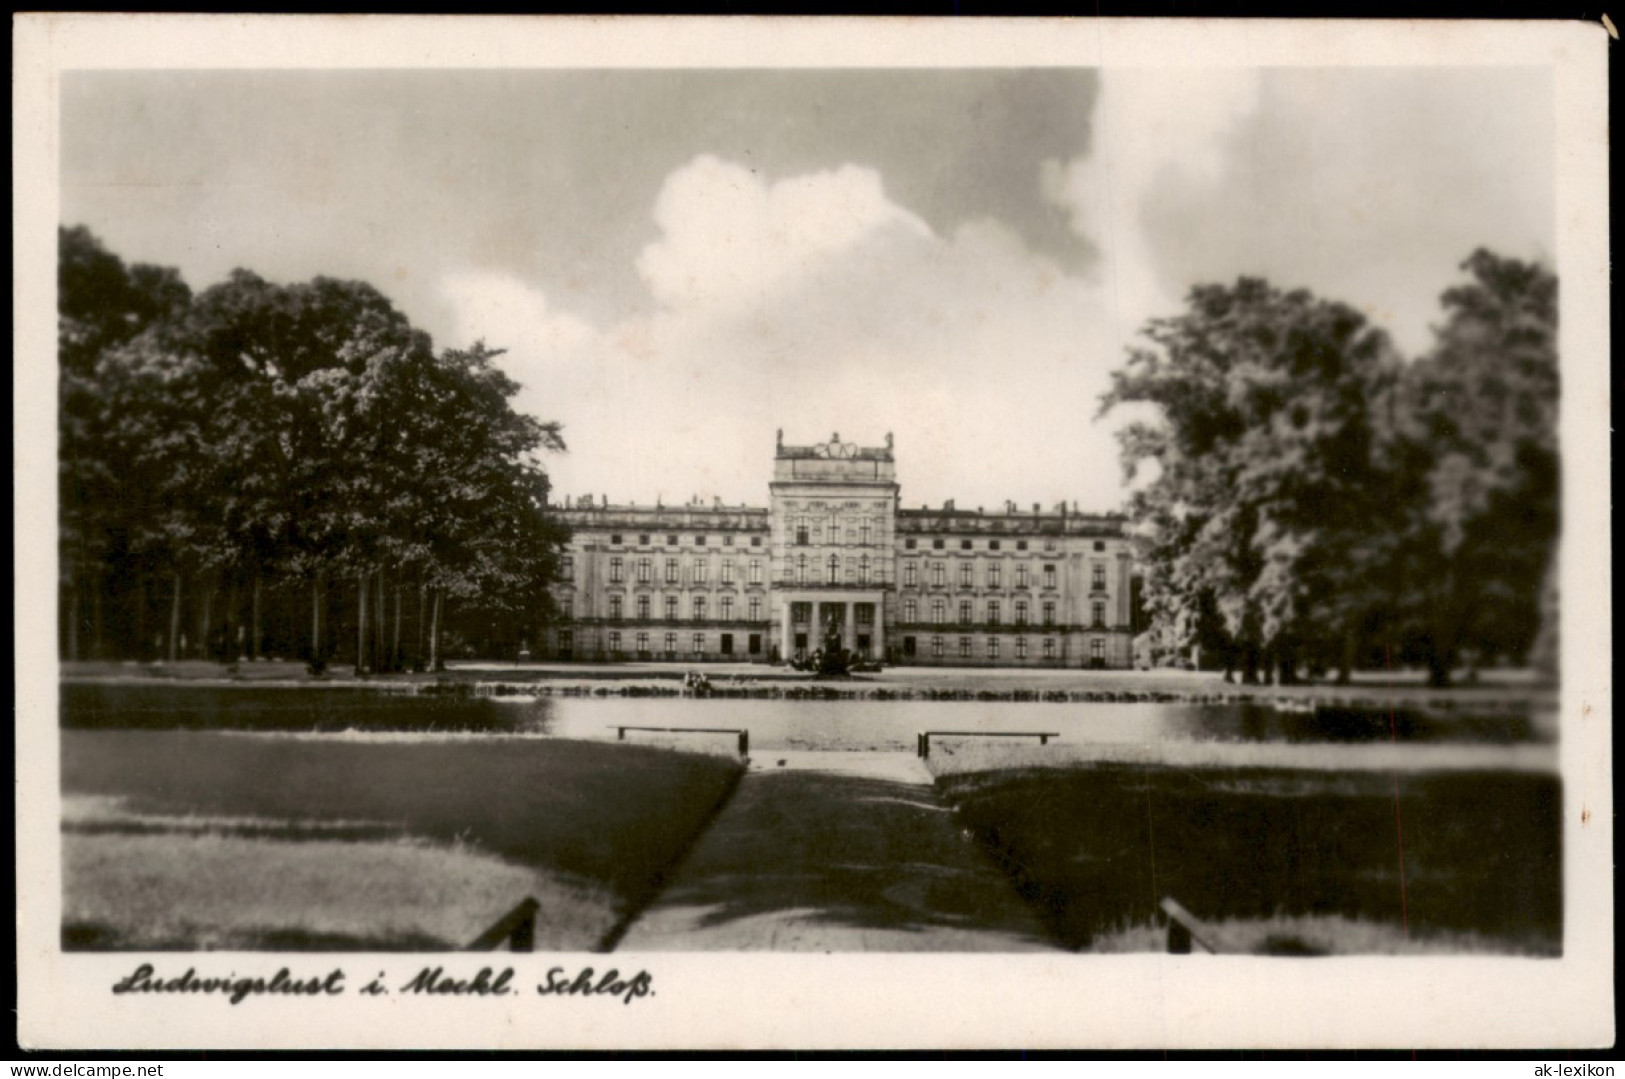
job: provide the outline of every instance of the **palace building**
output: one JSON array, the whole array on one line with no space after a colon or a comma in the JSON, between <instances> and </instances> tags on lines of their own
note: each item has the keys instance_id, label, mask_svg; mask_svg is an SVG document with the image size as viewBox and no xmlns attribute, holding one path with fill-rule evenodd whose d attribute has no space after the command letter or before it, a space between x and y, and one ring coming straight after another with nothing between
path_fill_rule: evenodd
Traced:
<instances>
[{"instance_id":1,"label":"palace building","mask_svg":"<svg viewBox=\"0 0 1625 1079\"><path fill-rule=\"evenodd\" d=\"M833 620L847 649L896 665L1125 668L1132 665L1131 550L1121 515L1079 513L1062 505L1022 512L1009 503L1000 511L901 508L891 435L880 448L831 441L807 446L785 446L780 432L767 508L694 503L678 507L615 505L585 497L561 511L573 532L554 593L560 616L547 633L542 654L553 659L780 662L818 647Z\"/></svg>"}]
</instances>

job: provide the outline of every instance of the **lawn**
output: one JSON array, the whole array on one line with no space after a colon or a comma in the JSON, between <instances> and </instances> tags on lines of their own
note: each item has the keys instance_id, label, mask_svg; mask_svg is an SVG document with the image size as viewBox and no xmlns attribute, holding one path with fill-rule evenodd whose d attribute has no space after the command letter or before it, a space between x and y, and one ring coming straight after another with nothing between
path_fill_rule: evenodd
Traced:
<instances>
[{"instance_id":1,"label":"lawn","mask_svg":"<svg viewBox=\"0 0 1625 1079\"><path fill-rule=\"evenodd\" d=\"M1158 902L1171 896L1204 921L1220 925L1239 950L1390 953L1435 949L1552 955L1561 952L1561 784L1555 775L1534 769L1409 771L1201 766L1106 761L1057 767L985 771L941 770L937 782L961 819L999 862L1060 943L1081 950L1160 950Z\"/></svg>"},{"instance_id":2,"label":"lawn","mask_svg":"<svg viewBox=\"0 0 1625 1079\"><path fill-rule=\"evenodd\" d=\"M733 789L742 768L730 758L622 745L520 737L297 737L201 731L64 730L62 736L64 798L65 945L89 948L301 947L442 949L462 947L528 895L538 899L537 947L588 950L608 942L662 886L665 876Z\"/></svg>"}]
</instances>

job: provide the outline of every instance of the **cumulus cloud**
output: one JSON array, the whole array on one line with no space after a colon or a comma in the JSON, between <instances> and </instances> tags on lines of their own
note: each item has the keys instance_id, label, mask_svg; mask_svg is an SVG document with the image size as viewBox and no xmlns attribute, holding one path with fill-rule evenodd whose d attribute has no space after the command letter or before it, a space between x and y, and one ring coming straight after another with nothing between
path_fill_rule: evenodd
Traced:
<instances>
[{"instance_id":1,"label":"cumulus cloud","mask_svg":"<svg viewBox=\"0 0 1625 1079\"><path fill-rule=\"evenodd\" d=\"M752 169L704 154L666 178L653 213L663 237L643 250L637 260L638 269L657 300L671 308L723 306L763 294L788 276L805 271L820 262L835 259L877 233L893 230L929 237L931 231L918 217L887 200L879 173L854 165L766 184Z\"/></svg>"},{"instance_id":2,"label":"cumulus cloud","mask_svg":"<svg viewBox=\"0 0 1625 1079\"><path fill-rule=\"evenodd\" d=\"M1098 284L1070 275L996 220L977 219L941 237L887 196L878 173L855 165L768 182L741 165L706 156L671 174L652 213L661 233L636 260L657 306L595 329L554 311L546 298L516 279L447 288L466 328L510 349L509 368L527 386L525 403L540 415L563 419L573 452L553 468L561 493L679 501L694 493L759 504L765 499L774 427L783 426L790 441L822 440L837 430L847 439L877 445L888 430L896 435L906 505L954 497L961 506L1068 499L1096 509L1113 508L1118 498L1118 469L1111 435L1090 421L1114 358Z\"/></svg>"},{"instance_id":3,"label":"cumulus cloud","mask_svg":"<svg viewBox=\"0 0 1625 1079\"><path fill-rule=\"evenodd\" d=\"M1173 311L1194 284L1254 275L1355 304L1413 354L1427 348L1440 294L1455 278L1460 261L1481 244L1518 257L1550 258L1552 251L1552 97L1545 73L1500 69L1349 70L1318 68L1259 71L1106 71L1103 76L1090 154L1045 163L1041 195L1066 211L1073 228L1103 251L1102 274L1120 324L1132 330L1149 315Z\"/></svg>"}]
</instances>

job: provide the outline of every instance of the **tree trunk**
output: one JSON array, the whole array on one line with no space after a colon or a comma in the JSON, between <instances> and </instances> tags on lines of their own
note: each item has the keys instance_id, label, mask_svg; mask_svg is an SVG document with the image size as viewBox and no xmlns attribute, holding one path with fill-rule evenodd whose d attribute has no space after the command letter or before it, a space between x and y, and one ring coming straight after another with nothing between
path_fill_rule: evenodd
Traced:
<instances>
[{"instance_id":1,"label":"tree trunk","mask_svg":"<svg viewBox=\"0 0 1625 1079\"><path fill-rule=\"evenodd\" d=\"M241 639L240 578L233 573L228 591L222 626L222 645L219 658L226 663L232 663L241 657Z\"/></svg>"},{"instance_id":2,"label":"tree trunk","mask_svg":"<svg viewBox=\"0 0 1625 1079\"><path fill-rule=\"evenodd\" d=\"M385 636L387 623L386 616L386 584L383 570L381 566L377 572L377 579L374 585L375 629L373 637L373 669L387 672L390 668Z\"/></svg>"},{"instance_id":3,"label":"tree trunk","mask_svg":"<svg viewBox=\"0 0 1625 1079\"><path fill-rule=\"evenodd\" d=\"M391 669L398 671L404 669L401 652L402 608L402 588L398 580L394 587L394 612L390 654Z\"/></svg>"},{"instance_id":4,"label":"tree trunk","mask_svg":"<svg viewBox=\"0 0 1625 1079\"><path fill-rule=\"evenodd\" d=\"M322 658L321 645L321 580L319 574L312 579L312 613L310 657L312 664L319 664ZM258 651L258 627L256 623L256 654Z\"/></svg>"},{"instance_id":5,"label":"tree trunk","mask_svg":"<svg viewBox=\"0 0 1625 1079\"><path fill-rule=\"evenodd\" d=\"M1243 646L1243 664L1242 685L1257 685L1259 681L1258 673L1259 661L1258 649L1253 644Z\"/></svg>"},{"instance_id":6,"label":"tree trunk","mask_svg":"<svg viewBox=\"0 0 1625 1079\"><path fill-rule=\"evenodd\" d=\"M1351 632L1346 632L1342 638L1336 682L1339 685L1350 685L1357 646L1355 635Z\"/></svg>"},{"instance_id":7,"label":"tree trunk","mask_svg":"<svg viewBox=\"0 0 1625 1079\"><path fill-rule=\"evenodd\" d=\"M102 581L92 590L92 631L91 654L94 659L104 658L105 654L104 629L104 603L103 590L106 581Z\"/></svg>"},{"instance_id":8,"label":"tree trunk","mask_svg":"<svg viewBox=\"0 0 1625 1079\"><path fill-rule=\"evenodd\" d=\"M215 589L211 586L205 592L203 599L203 606L200 621L200 631L198 643L199 657L205 659L211 658L212 648L212 608Z\"/></svg>"},{"instance_id":9,"label":"tree trunk","mask_svg":"<svg viewBox=\"0 0 1625 1079\"><path fill-rule=\"evenodd\" d=\"M151 591L149 577L144 573L139 573L135 599L136 603L135 618L135 656L144 662L156 654L149 651L153 643L147 636L151 617Z\"/></svg>"},{"instance_id":10,"label":"tree trunk","mask_svg":"<svg viewBox=\"0 0 1625 1079\"><path fill-rule=\"evenodd\" d=\"M70 583L67 590L67 597L64 605L67 625L67 658L72 662L77 662L80 658L79 625L81 619L80 610L81 602L80 591L76 583Z\"/></svg>"},{"instance_id":11,"label":"tree trunk","mask_svg":"<svg viewBox=\"0 0 1625 1079\"><path fill-rule=\"evenodd\" d=\"M425 583L420 582L418 593L419 602L417 610L417 643L414 658L415 664L424 662L426 652L425 645L426 619L428 596L428 587Z\"/></svg>"},{"instance_id":12,"label":"tree trunk","mask_svg":"<svg viewBox=\"0 0 1625 1079\"><path fill-rule=\"evenodd\" d=\"M357 651L355 663L355 671L358 675L366 673L368 669L367 655L368 635L368 590L369 576L365 571L358 573L358 622Z\"/></svg>"},{"instance_id":13,"label":"tree trunk","mask_svg":"<svg viewBox=\"0 0 1625 1079\"><path fill-rule=\"evenodd\" d=\"M439 652L439 627L442 604L442 590L435 589L429 633L429 647L428 670L432 672L439 672L442 668Z\"/></svg>"},{"instance_id":14,"label":"tree trunk","mask_svg":"<svg viewBox=\"0 0 1625 1079\"><path fill-rule=\"evenodd\" d=\"M1429 687L1440 688L1448 687L1451 681L1450 664L1447 654L1434 642L1430 642L1428 654Z\"/></svg>"},{"instance_id":15,"label":"tree trunk","mask_svg":"<svg viewBox=\"0 0 1625 1079\"><path fill-rule=\"evenodd\" d=\"M168 662L173 663L178 657L181 612L182 580L180 571L176 570L173 575L172 602L169 623L169 635L167 651Z\"/></svg>"},{"instance_id":16,"label":"tree trunk","mask_svg":"<svg viewBox=\"0 0 1625 1079\"><path fill-rule=\"evenodd\" d=\"M261 605L262 583L260 571L256 568L254 574L252 604L252 622L250 636L250 647L249 660L258 661L262 653ZM316 636L313 629L313 650Z\"/></svg>"}]
</instances>

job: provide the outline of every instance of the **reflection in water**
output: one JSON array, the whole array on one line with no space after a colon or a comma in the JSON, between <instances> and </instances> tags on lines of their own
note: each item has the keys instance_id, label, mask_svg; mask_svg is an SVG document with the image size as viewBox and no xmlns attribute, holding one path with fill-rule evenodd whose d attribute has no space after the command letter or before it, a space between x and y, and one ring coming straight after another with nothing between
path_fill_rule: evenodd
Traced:
<instances>
[{"instance_id":1,"label":"reflection in water","mask_svg":"<svg viewBox=\"0 0 1625 1079\"><path fill-rule=\"evenodd\" d=\"M61 723L64 727L338 732L342 731L475 732L549 734L575 738L613 738L615 725L730 727L749 729L753 748L913 751L917 731L942 729L988 731L1054 730L1068 741L1139 744L1165 741L1499 743L1554 740L1526 711L1491 714L1407 709L1324 707L1284 710L1261 704L1129 703L1029 703L649 698L502 698L404 694L362 687L295 688L69 684L62 687Z\"/></svg>"}]
</instances>

